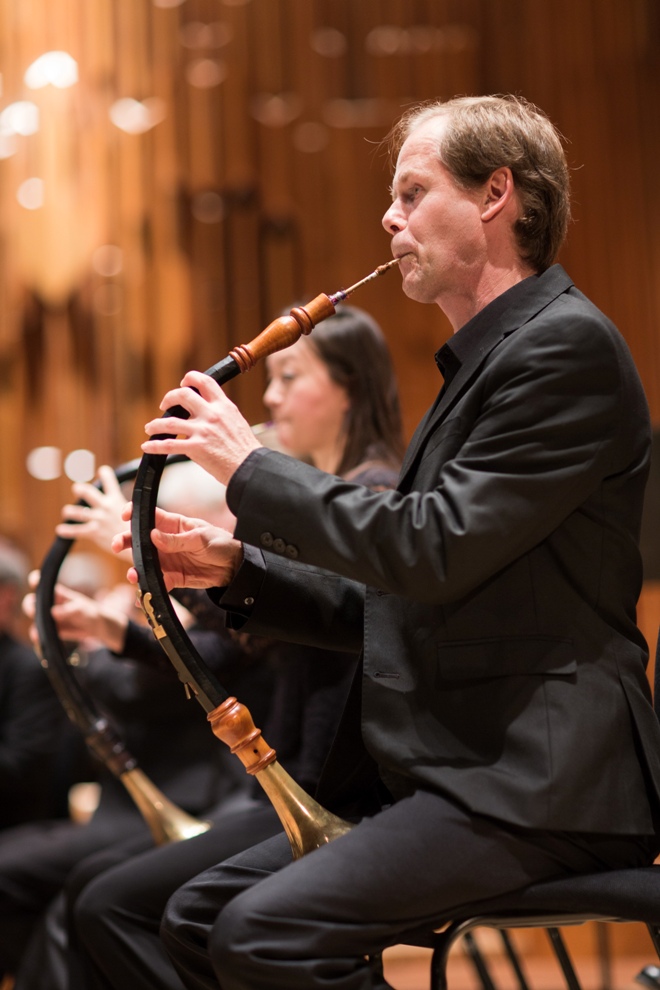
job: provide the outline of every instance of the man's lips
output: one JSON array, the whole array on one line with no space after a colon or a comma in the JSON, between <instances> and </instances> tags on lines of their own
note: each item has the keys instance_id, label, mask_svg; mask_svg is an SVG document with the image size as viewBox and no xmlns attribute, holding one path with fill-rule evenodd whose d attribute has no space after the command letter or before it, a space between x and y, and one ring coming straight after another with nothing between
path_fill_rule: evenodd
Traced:
<instances>
[{"instance_id":1,"label":"man's lips","mask_svg":"<svg viewBox=\"0 0 660 990\"><path fill-rule=\"evenodd\" d=\"M401 262L405 260L405 259L409 257L413 258L413 252L404 252L401 254L396 256L400 266L401 268Z\"/></svg>"}]
</instances>

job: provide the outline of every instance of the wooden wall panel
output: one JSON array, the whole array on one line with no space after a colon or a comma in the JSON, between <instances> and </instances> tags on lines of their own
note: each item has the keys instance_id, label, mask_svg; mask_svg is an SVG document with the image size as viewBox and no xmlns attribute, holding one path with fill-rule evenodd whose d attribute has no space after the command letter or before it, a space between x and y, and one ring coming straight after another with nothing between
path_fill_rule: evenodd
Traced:
<instances>
[{"instance_id":1,"label":"wooden wall panel","mask_svg":"<svg viewBox=\"0 0 660 990\"><path fill-rule=\"evenodd\" d=\"M117 463L138 455L144 422L154 414L162 393L191 366L204 368L259 330L294 299L336 289L357 280L389 257L389 240L379 222L388 202L389 168L379 143L405 106L417 101L463 93L517 91L542 105L566 136L575 190L575 220L561 258L579 284L620 326L638 362L656 426L660 420L660 244L656 171L660 142L655 110L660 93L659 14L655 0L359 0L186 0L177 6L161 6L154 0L0 0L0 112L16 100L34 100L42 112L40 132L14 138L15 154L0 158L0 393L0 423L5 426L0 480L0 529L17 536L38 564L70 488L67 477L39 482L25 472L25 455L36 445L92 449L98 462ZM435 394L439 380L431 357L450 332L442 313L406 300L394 271L353 297L381 321L396 359L408 434ZM66 49L78 60L79 82L70 90L28 90L22 77L30 62L48 48ZM142 133L123 132L109 119L112 105L125 97L145 102L159 121ZM229 391L254 421L262 419L263 368L229 386ZM15 201L21 182L39 173L50 180L44 210L27 210ZM119 268L102 264L106 247L118 249Z\"/></svg>"}]
</instances>

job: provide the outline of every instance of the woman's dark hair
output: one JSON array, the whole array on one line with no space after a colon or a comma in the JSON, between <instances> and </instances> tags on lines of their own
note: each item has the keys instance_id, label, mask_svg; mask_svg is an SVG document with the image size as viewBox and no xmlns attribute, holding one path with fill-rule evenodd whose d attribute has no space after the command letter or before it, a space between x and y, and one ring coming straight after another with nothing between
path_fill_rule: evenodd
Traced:
<instances>
[{"instance_id":1,"label":"woman's dark hair","mask_svg":"<svg viewBox=\"0 0 660 990\"><path fill-rule=\"evenodd\" d=\"M306 340L326 366L332 380L346 389L350 404L347 415L344 453L336 473L342 477L365 461L377 461L398 469L404 449L403 434L398 390L390 353L382 331L374 319L358 307L339 305L335 314L318 325Z\"/></svg>"}]
</instances>

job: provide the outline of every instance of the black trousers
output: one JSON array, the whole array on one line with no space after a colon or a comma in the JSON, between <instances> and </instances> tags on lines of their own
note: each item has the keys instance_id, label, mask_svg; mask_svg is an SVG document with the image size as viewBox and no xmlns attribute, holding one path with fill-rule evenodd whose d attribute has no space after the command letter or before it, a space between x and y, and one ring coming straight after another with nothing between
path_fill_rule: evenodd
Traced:
<instances>
[{"instance_id":1,"label":"black trousers","mask_svg":"<svg viewBox=\"0 0 660 990\"><path fill-rule=\"evenodd\" d=\"M219 813L209 831L193 838L156 848L128 857L119 848L90 858L73 873L67 886L69 904L68 985L72 990L172 990L181 990L182 984L164 949L158 933L162 915L171 893L198 873L248 847L282 831L282 826L272 806L264 801L245 802L242 810ZM42 983L36 982L36 973L29 984L17 984L17 990L56 990L48 974Z\"/></svg>"},{"instance_id":2,"label":"black trousers","mask_svg":"<svg viewBox=\"0 0 660 990\"><path fill-rule=\"evenodd\" d=\"M16 973L29 941L52 900L60 893L70 872L82 858L134 836L148 836L148 829L136 809L130 808L113 815L95 816L89 824L81 825L65 820L32 823L3 831L0 841L0 972Z\"/></svg>"},{"instance_id":3,"label":"black trousers","mask_svg":"<svg viewBox=\"0 0 660 990\"><path fill-rule=\"evenodd\" d=\"M155 849L150 832L146 831L88 856L71 869L62 889L49 904L33 931L14 976L14 990L86 990L89 982L81 976L83 971L71 964L78 957L72 946L69 910L77 895L95 875L113 865L124 862L139 853Z\"/></svg>"},{"instance_id":4,"label":"black trousers","mask_svg":"<svg viewBox=\"0 0 660 990\"><path fill-rule=\"evenodd\" d=\"M462 906L512 892L538 880L564 875L648 863L652 858L647 840L630 837L604 837L525 830L470 813L437 794L421 791L364 820L344 836L292 863L287 837L278 836L201 874L178 890L169 901L160 930L164 945L188 990L313 990L371 990L388 986L370 960L388 946L406 940L406 933L423 926L436 927L441 921L455 916Z\"/></svg>"}]
</instances>

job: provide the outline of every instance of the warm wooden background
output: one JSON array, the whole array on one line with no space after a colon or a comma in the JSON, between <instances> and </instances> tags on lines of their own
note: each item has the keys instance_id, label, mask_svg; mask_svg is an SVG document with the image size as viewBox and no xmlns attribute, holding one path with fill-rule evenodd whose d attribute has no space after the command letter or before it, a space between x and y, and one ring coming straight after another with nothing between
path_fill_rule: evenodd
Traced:
<instances>
[{"instance_id":1,"label":"warm wooden background","mask_svg":"<svg viewBox=\"0 0 660 990\"><path fill-rule=\"evenodd\" d=\"M389 166L378 144L403 108L415 101L458 94L515 91L540 104L563 131L574 173L575 221L561 259L580 287L618 323L639 365L656 426L660 421L660 251L659 198L660 12L657 0L186 0L0 0L0 110L19 100L33 100L42 114L40 131L14 140L15 153L0 162L0 531L18 540L38 565L71 487L67 478L38 482L25 471L26 454L36 446L92 450L98 463L117 464L138 456L143 424L154 415L162 395L190 367L207 368L238 342L248 341L292 300L349 285L389 258L389 241L379 223L388 201ZM409 434L439 385L431 355L449 333L440 312L405 300L394 271L352 298L381 320L395 355ZM68 89L27 89L22 76L35 57L50 49L65 49L79 62L79 83ZM125 133L110 120L114 101L129 97L146 103L153 127L141 133ZM262 421L262 368L228 387L251 421ZM660 593L655 582L645 587L640 622L653 644L660 614ZM34 177L44 180L44 206L28 211L15 198L21 183Z\"/></svg>"}]
</instances>

